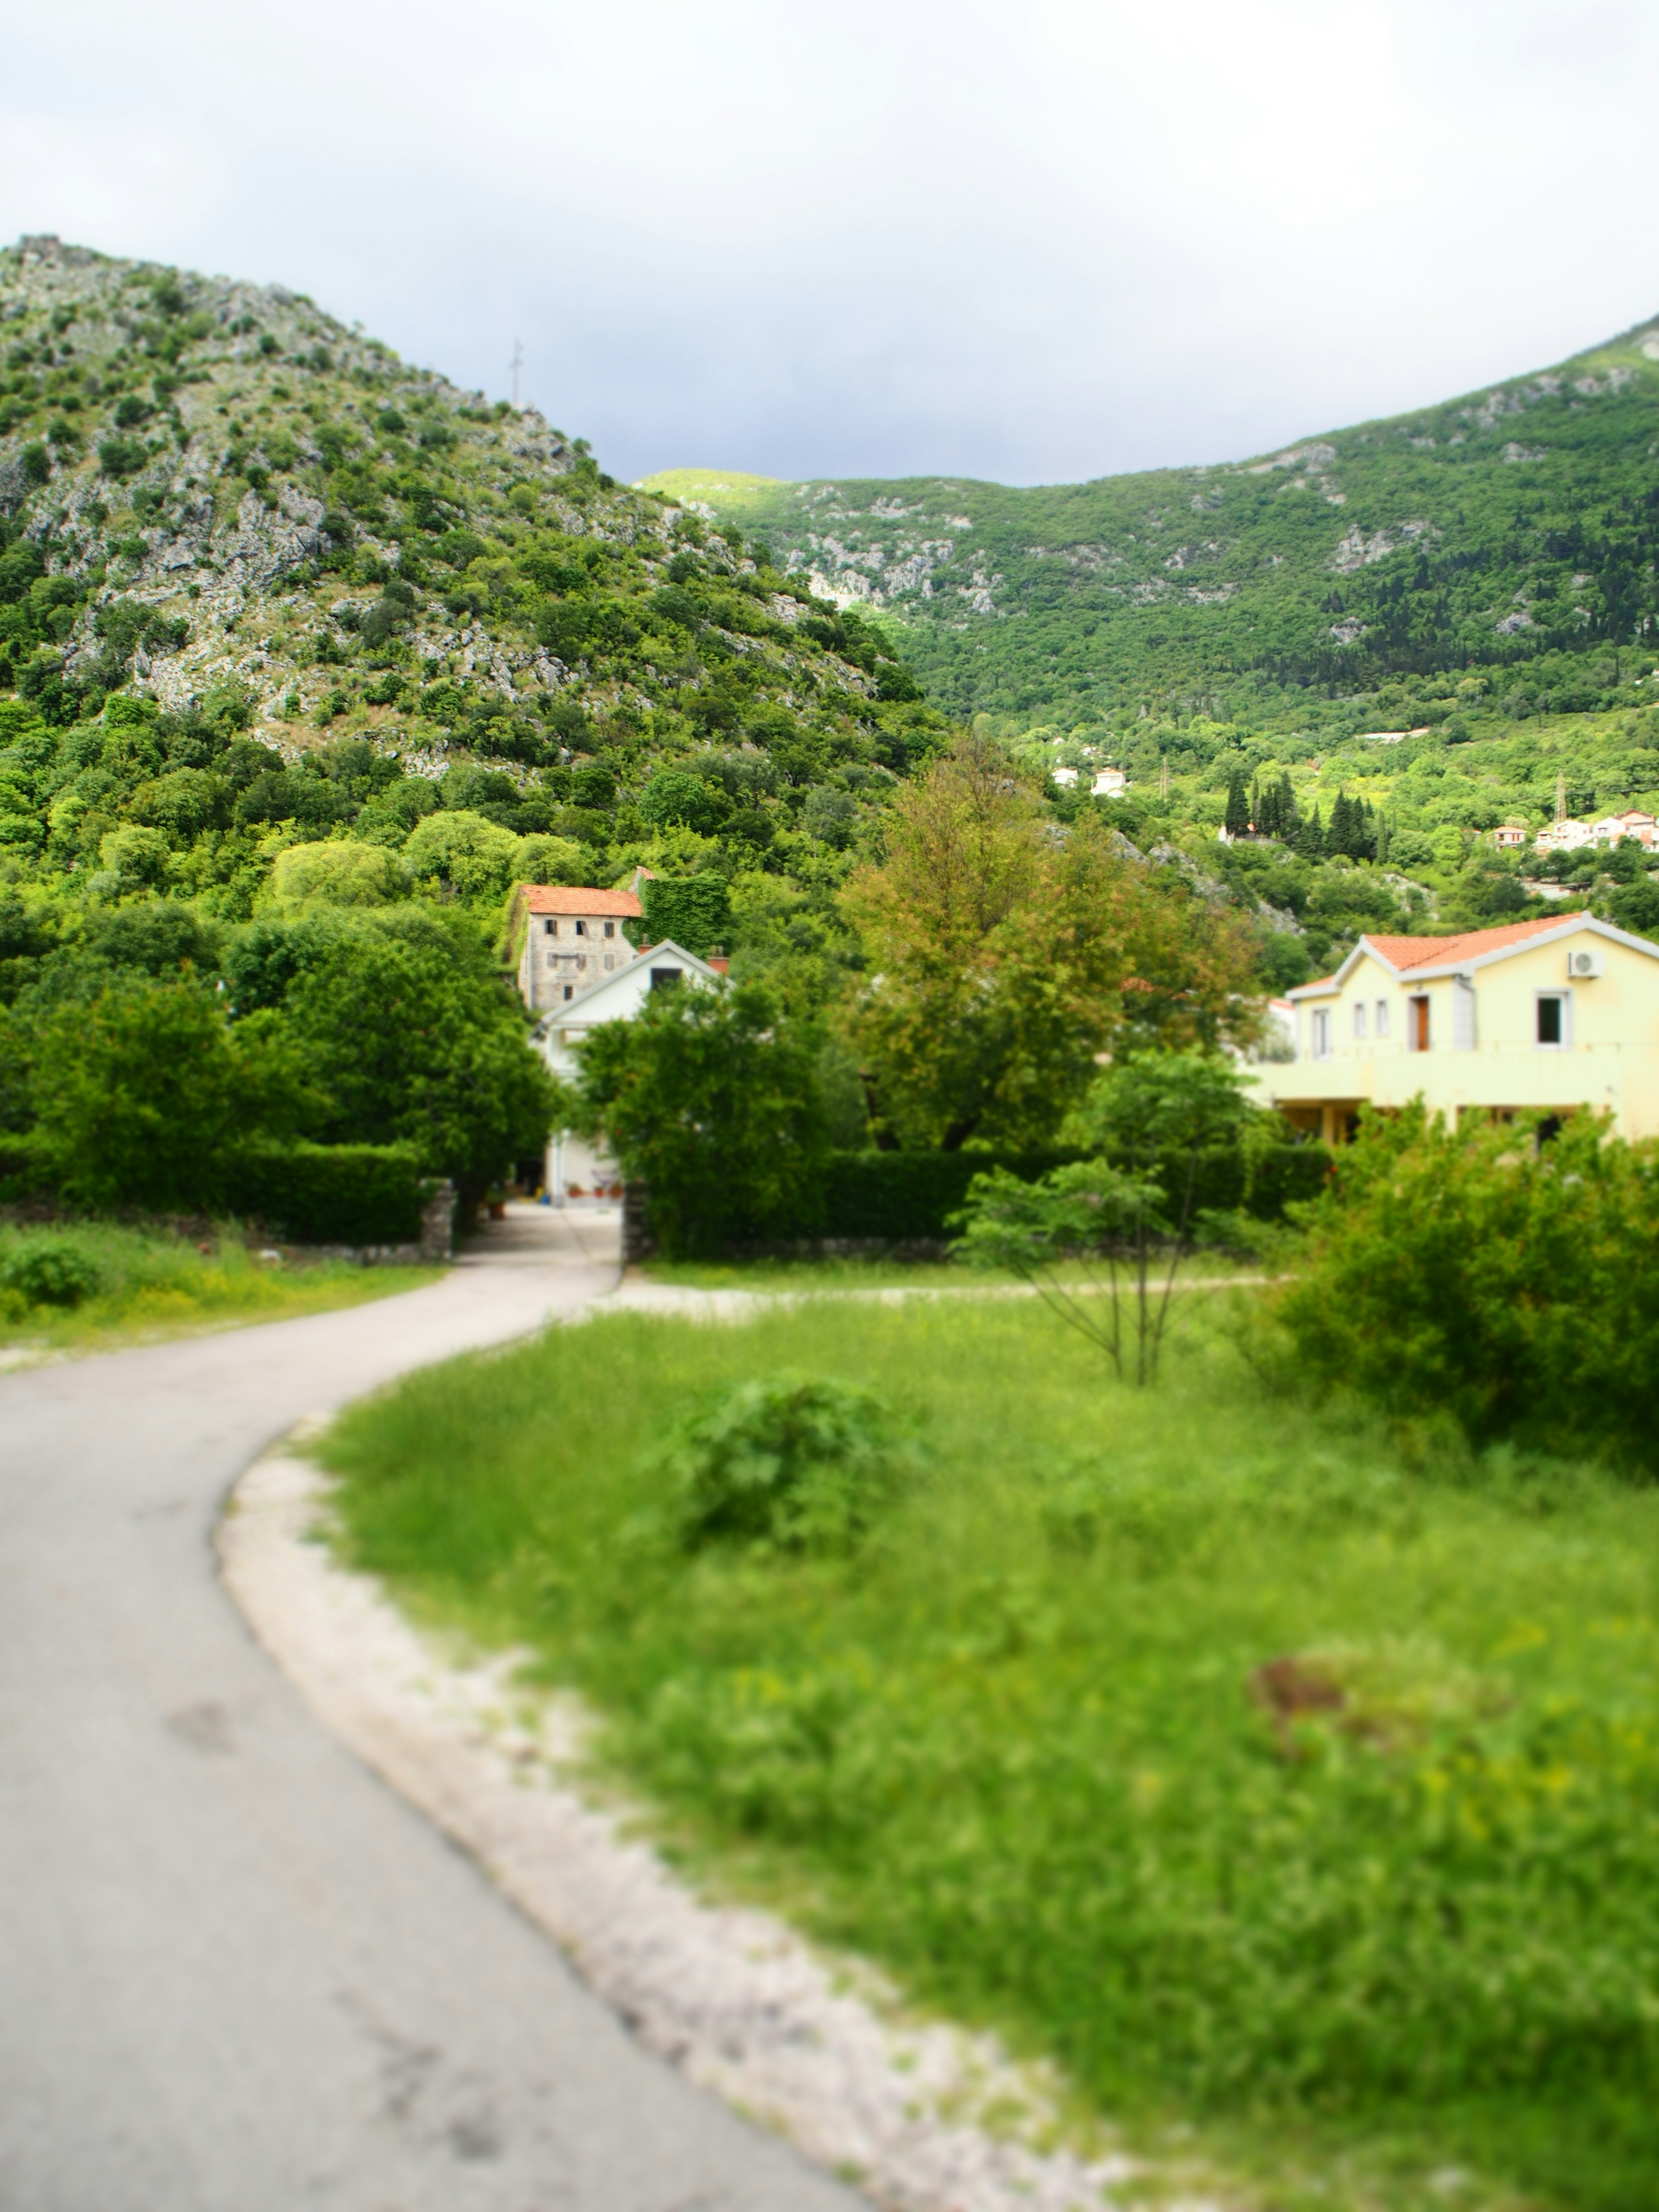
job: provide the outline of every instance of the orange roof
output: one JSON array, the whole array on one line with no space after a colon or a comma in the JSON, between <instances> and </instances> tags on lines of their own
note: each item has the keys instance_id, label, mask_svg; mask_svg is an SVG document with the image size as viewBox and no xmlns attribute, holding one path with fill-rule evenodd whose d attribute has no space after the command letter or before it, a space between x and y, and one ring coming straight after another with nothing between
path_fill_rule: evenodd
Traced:
<instances>
[{"instance_id":1,"label":"orange roof","mask_svg":"<svg viewBox=\"0 0 1659 2212\"><path fill-rule=\"evenodd\" d=\"M580 887L528 884L520 886L526 895L526 910L532 915L641 918L644 913L641 902L633 892Z\"/></svg>"},{"instance_id":2,"label":"orange roof","mask_svg":"<svg viewBox=\"0 0 1659 2212\"><path fill-rule=\"evenodd\" d=\"M1590 919L1587 910L1577 910L1495 927L1440 937L1364 935L1364 942L1397 970L1452 964L1478 958L1576 921Z\"/></svg>"}]
</instances>

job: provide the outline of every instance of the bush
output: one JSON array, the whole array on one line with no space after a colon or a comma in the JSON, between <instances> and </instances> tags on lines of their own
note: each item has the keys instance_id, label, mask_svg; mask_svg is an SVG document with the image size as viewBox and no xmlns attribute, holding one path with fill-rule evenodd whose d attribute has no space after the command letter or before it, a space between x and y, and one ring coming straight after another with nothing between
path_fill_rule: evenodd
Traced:
<instances>
[{"instance_id":1,"label":"bush","mask_svg":"<svg viewBox=\"0 0 1659 2212\"><path fill-rule=\"evenodd\" d=\"M408 1146L295 1144L285 1146L249 1147L228 1159L222 1179L225 1203L234 1216L261 1221L275 1234L297 1243L363 1245L413 1243L419 1238L424 1193L416 1155Z\"/></svg>"},{"instance_id":2,"label":"bush","mask_svg":"<svg viewBox=\"0 0 1659 2212\"><path fill-rule=\"evenodd\" d=\"M0 1291L10 1292L30 1306L73 1309L95 1296L105 1287L103 1273L91 1255L73 1243L48 1232L15 1236L0 1243Z\"/></svg>"},{"instance_id":3,"label":"bush","mask_svg":"<svg viewBox=\"0 0 1659 2212\"><path fill-rule=\"evenodd\" d=\"M855 1547L896 1486L899 1457L892 1417L884 1401L868 1391L841 1382L787 1371L741 1383L681 1424L654 1457L654 1469L671 1486L677 1539L687 1552L724 1542L795 1552L844 1552Z\"/></svg>"},{"instance_id":4,"label":"bush","mask_svg":"<svg viewBox=\"0 0 1659 2212\"><path fill-rule=\"evenodd\" d=\"M1645 1394L1659 1346L1659 1145L1609 1139L1605 1121L1581 1114L1547 1145L1526 1125L1454 1133L1417 1103L1391 1120L1364 1114L1359 1139L1339 1155L1331 1190L1307 1214L1298 1266L1267 1304L1287 1376L1318 1390L1348 1389L1394 1415L1437 1425L1449 1418L1477 1443L1514 1437L1549 1455L1594 1454L1646 1471L1659 1455Z\"/></svg>"}]
</instances>

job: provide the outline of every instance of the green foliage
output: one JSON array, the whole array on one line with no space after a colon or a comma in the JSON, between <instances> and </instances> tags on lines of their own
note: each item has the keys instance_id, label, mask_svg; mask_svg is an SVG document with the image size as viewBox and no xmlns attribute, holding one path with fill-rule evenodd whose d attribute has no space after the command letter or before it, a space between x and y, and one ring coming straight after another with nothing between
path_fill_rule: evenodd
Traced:
<instances>
[{"instance_id":1,"label":"green foliage","mask_svg":"<svg viewBox=\"0 0 1659 2212\"><path fill-rule=\"evenodd\" d=\"M717 1252L730 1242L768 1237L780 1223L793 1223L814 1191L826 1147L824 1121L809 1045L778 1022L770 996L755 985L716 990L686 983L652 993L636 1020L599 1024L583 1044L574 1125L602 1138L629 1181L646 1187L652 1229L671 1258Z\"/></svg>"},{"instance_id":2,"label":"green foliage","mask_svg":"<svg viewBox=\"0 0 1659 2212\"><path fill-rule=\"evenodd\" d=\"M1659 1145L1612 1139L1596 1116L1577 1115L1550 1142L1539 1142L1531 1122L1451 1133L1418 1103L1392 1119L1363 1115L1360 1139L1338 1154L1332 1190L1309 1212L1300 1256L1267 1309L1286 1379L1316 1390L1348 1390L1395 1416L1421 1423L1453 1422L1477 1443L1513 1437L1536 1449L1600 1453L1620 1465L1650 1474L1659 1466L1659 1450L1643 1404L1641 1380L1659 1352Z\"/></svg>"},{"instance_id":3,"label":"green foliage","mask_svg":"<svg viewBox=\"0 0 1659 2212\"><path fill-rule=\"evenodd\" d=\"M652 1476L667 1492L667 1515L680 1548L693 1553L720 1544L781 1553L842 1553L855 1548L892 1496L899 1477L901 1455L890 1408L873 1393L844 1382L787 1372L744 1381L677 1424L652 1457Z\"/></svg>"},{"instance_id":4,"label":"green foliage","mask_svg":"<svg viewBox=\"0 0 1659 2212\"><path fill-rule=\"evenodd\" d=\"M61 1222L49 1228L15 1230L0 1226L0 1331L28 1342L88 1347L138 1331L147 1339L168 1329L268 1319L339 1307L413 1286L423 1278L408 1269L372 1269L340 1261L289 1267L262 1263L229 1234L206 1242L102 1223ZM44 1301L30 1285L38 1284L55 1293Z\"/></svg>"},{"instance_id":5,"label":"green foliage","mask_svg":"<svg viewBox=\"0 0 1659 2212\"><path fill-rule=\"evenodd\" d=\"M470 1208L520 1160L540 1153L552 1119L552 1088L542 1061L529 1046L522 1007L496 969L483 939L462 916L395 908L368 911L326 932L297 923L298 941L268 938L259 957L255 988L279 992L284 1032L324 1104L307 1133L328 1143L409 1146L426 1174L450 1176Z\"/></svg>"},{"instance_id":6,"label":"green foliage","mask_svg":"<svg viewBox=\"0 0 1659 2212\"><path fill-rule=\"evenodd\" d=\"M1659 1495L1518 1455L1411 1460L1355 1409L1322 1416L1264 1397L1220 1337L1198 1331L1172 1349L1159 1390L1137 1393L1057 1346L1052 1319L1033 1301L815 1301L729 1329L623 1316L597 1323L580 1359L606 1387L570 1391L571 1344L546 1340L422 1374L346 1415L327 1446L355 1557L503 1650L526 1645L606 1717L609 1758L703 1849L732 1850L825 1942L880 1960L921 2007L1006 2027L1020 2051L1050 2057L1110 2120L1143 2123L1141 2195L1192 2195L1192 2172L1160 2172L1170 2144L1223 2166L1206 2198L1396 2208L1437 2203L1455 2166L1466 2201L1626 2212L1659 2194L1652 1989L1659 1974L1659 1751L1650 1718L1659 1685ZM688 1405L777 1373L855 1377L927 1437L929 1478L903 1489L859 1553L754 1565L741 1546L643 1548L631 1532L671 1513L673 1491L652 1449ZM1253 2178L1226 2179L1230 2146Z\"/></svg>"},{"instance_id":7,"label":"green foliage","mask_svg":"<svg viewBox=\"0 0 1659 2212\"><path fill-rule=\"evenodd\" d=\"M212 992L193 980L159 981L136 975L113 977L91 1002L69 1002L45 1012L23 1039L33 1119L27 1146L34 1172L46 1186L91 1207L166 1212L202 1210L219 1202L224 1159L247 1132L294 1127L306 1109L295 1068L270 1028L249 1023L233 1031Z\"/></svg>"},{"instance_id":8,"label":"green foliage","mask_svg":"<svg viewBox=\"0 0 1659 2212\"><path fill-rule=\"evenodd\" d=\"M724 876L706 870L686 878L649 878L641 886L645 928L650 943L670 939L700 957L730 941L732 931L732 914L729 887Z\"/></svg>"},{"instance_id":9,"label":"green foliage","mask_svg":"<svg viewBox=\"0 0 1659 2212\"><path fill-rule=\"evenodd\" d=\"M224 1206L237 1218L257 1221L281 1237L301 1243L364 1247L413 1243L419 1239L424 1190L419 1162L410 1146L352 1144L325 1146L298 1142L280 1146L246 1145L237 1149L226 1164L222 1185Z\"/></svg>"},{"instance_id":10,"label":"green foliage","mask_svg":"<svg viewBox=\"0 0 1659 2212\"><path fill-rule=\"evenodd\" d=\"M105 1286L105 1277L94 1255L76 1242L46 1231L0 1237L0 1293L9 1293L26 1305L72 1309L83 1304Z\"/></svg>"}]
</instances>

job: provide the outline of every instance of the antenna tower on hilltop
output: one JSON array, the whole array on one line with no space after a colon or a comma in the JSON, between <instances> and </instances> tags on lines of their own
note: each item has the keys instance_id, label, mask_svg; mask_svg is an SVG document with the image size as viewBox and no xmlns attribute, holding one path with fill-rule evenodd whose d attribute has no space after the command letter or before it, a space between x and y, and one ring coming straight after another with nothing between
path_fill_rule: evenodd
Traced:
<instances>
[{"instance_id":1,"label":"antenna tower on hilltop","mask_svg":"<svg viewBox=\"0 0 1659 2212\"><path fill-rule=\"evenodd\" d=\"M521 341L516 337L514 342L514 356L510 365L513 380L513 404L515 410L519 409L520 402L520 374L524 362L524 352Z\"/></svg>"}]
</instances>

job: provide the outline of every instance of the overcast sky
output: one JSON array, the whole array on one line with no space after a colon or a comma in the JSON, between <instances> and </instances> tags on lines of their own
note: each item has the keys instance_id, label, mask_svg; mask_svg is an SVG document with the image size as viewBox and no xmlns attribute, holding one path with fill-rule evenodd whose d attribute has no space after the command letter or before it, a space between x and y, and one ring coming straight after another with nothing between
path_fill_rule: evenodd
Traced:
<instances>
[{"instance_id":1,"label":"overcast sky","mask_svg":"<svg viewBox=\"0 0 1659 2212\"><path fill-rule=\"evenodd\" d=\"M1033 483L1240 455L1548 363L1659 311L1659 234L1650 167L1659 79L1659 7L1638 0L890 0L806 9L769 0L472 0L470 6L264 0L0 0L0 236L46 229L107 251L289 284L422 362L502 397L515 337L527 356L523 392L621 477L690 464L788 476L947 472Z\"/></svg>"}]
</instances>

